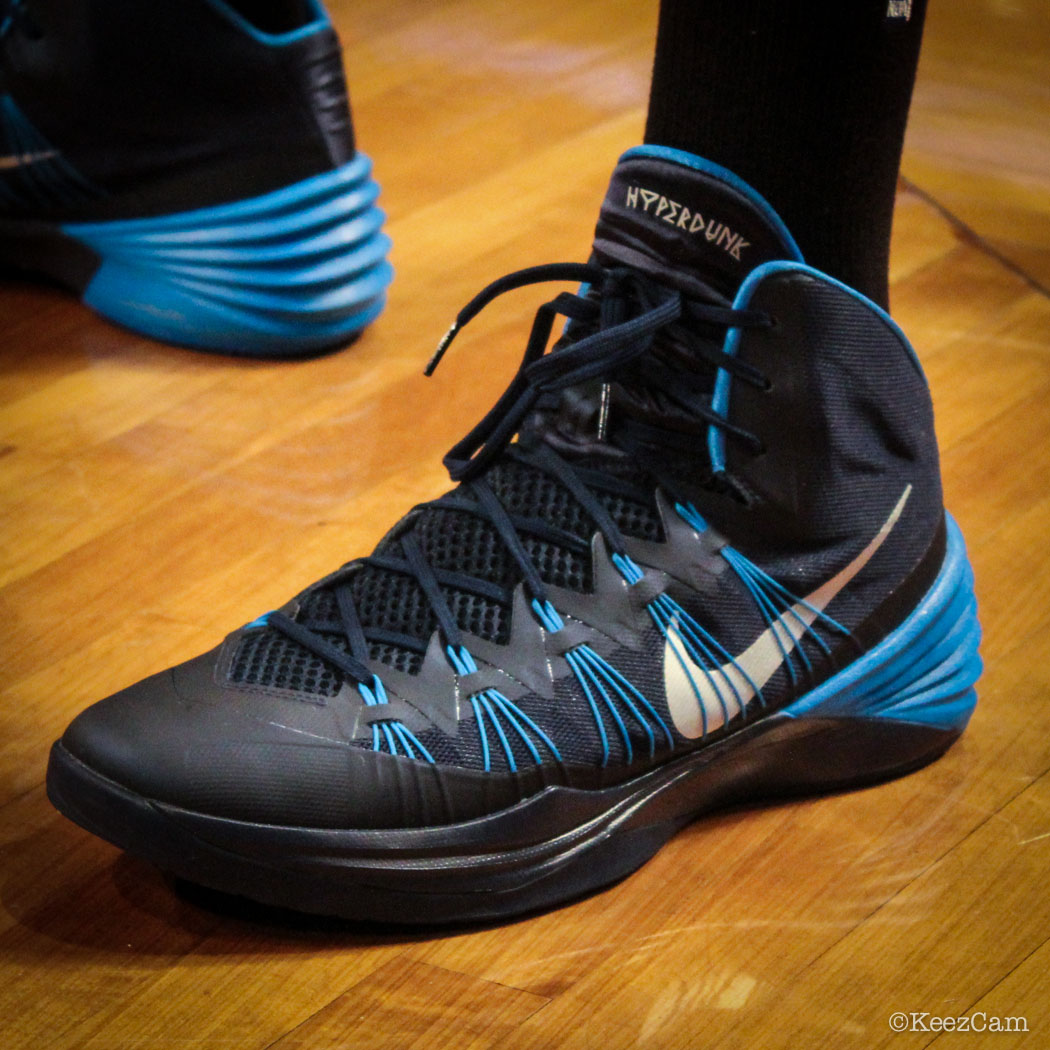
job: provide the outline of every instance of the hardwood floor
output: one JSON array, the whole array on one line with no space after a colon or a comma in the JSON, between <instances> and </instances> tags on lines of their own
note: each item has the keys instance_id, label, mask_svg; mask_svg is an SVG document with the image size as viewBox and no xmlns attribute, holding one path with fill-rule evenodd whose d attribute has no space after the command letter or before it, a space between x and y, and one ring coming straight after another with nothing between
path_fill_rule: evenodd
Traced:
<instances>
[{"instance_id":1,"label":"hardwood floor","mask_svg":"<svg viewBox=\"0 0 1050 1050\"><path fill-rule=\"evenodd\" d=\"M1050 131L1048 10L1043 0L932 5L899 197L892 264L893 312L918 348L935 397L948 504L964 529L977 575L987 667L971 729L941 762L902 780L856 793L713 817L688 828L640 872L602 895L509 926L430 935L369 930L283 917L182 889L57 816L42 790L47 748L75 713L98 698L199 651L377 540L400 511L446 487L439 457L492 402L514 369L538 298L520 291L463 334L433 380L419 373L456 310L488 280L524 265L583 257L614 157L642 136L656 3L343 0L331 5L346 46L359 142L377 163L398 275L383 318L346 352L302 364L243 362L156 345L105 323L59 291L21 281L0 285L0 686L0 1043L5 1049L174 1047L299 1048L756 1048L1050 1047L1050 603ZM894 1011L1026 1017L1028 1034L892 1033Z\"/></svg>"}]
</instances>

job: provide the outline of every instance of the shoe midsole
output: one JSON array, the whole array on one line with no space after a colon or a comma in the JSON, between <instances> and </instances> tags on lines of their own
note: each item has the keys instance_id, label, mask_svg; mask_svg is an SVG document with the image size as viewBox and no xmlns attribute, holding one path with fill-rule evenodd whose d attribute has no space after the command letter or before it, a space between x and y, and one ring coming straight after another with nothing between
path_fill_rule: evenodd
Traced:
<instances>
[{"instance_id":1,"label":"shoe midsole","mask_svg":"<svg viewBox=\"0 0 1050 1050\"><path fill-rule=\"evenodd\" d=\"M80 294L85 303L112 320L166 341L238 353L277 355L326 348L359 331L381 311L393 272L386 258L391 243L382 230L384 215L375 203L379 192L367 157L360 153L344 166L260 196L215 206L148 218L58 224L0 221L0 262L52 277Z\"/></svg>"}]
</instances>

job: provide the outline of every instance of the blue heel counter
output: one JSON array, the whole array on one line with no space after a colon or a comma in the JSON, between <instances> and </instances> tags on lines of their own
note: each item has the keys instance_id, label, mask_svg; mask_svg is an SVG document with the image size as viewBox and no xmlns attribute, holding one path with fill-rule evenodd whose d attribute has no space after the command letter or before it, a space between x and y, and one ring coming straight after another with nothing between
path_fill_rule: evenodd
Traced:
<instances>
[{"instance_id":1,"label":"blue heel counter","mask_svg":"<svg viewBox=\"0 0 1050 1050\"><path fill-rule=\"evenodd\" d=\"M393 272L386 258L391 243L382 230L385 215L376 205L379 189L372 179L369 159L360 153L347 165L257 198L155 218L65 225L62 232L93 249L102 263L83 294L84 301L106 317L158 339L199 348L256 356L283 356L318 352L347 342L381 312Z\"/></svg>"},{"instance_id":2,"label":"blue heel counter","mask_svg":"<svg viewBox=\"0 0 1050 1050\"><path fill-rule=\"evenodd\" d=\"M964 730L976 703L975 683L983 670L979 650L980 635L973 576L962 536L954 521L947 515L947 546L944 564L933 586L917 607L901 625L863 657L788 707L784 713L796 717L847 718L879 718L924 724L959 732Z\"/></svg>"}]
</instances>

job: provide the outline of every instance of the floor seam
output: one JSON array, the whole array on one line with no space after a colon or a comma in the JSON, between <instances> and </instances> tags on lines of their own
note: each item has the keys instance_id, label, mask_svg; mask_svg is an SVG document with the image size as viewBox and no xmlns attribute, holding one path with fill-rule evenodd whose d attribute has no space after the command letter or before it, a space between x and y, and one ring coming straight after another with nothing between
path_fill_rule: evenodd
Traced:
<instances>
[{"instance_id":1,"label":"floor seam","mask_svg":"<svg viewBox=\"0 0 1050 1050\"><path fill-rule=\"evenodd\" d=\"M1043 284L1010 258L997 249L971 226L952 212L935 197L916 183L902 174L899 178L900 185L939 213L964 240L1020 278L1031 288L1050 300L1050 288Z\"/></svg>"}]
</instances>

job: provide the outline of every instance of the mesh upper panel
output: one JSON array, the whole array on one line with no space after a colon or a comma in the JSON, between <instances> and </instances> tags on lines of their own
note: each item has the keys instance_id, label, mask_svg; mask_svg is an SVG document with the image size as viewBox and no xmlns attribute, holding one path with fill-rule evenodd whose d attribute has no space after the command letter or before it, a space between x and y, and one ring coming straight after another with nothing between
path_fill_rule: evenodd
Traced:
<instances>
[{"instance_id":1,"label":"mesh upper panel","mask_svg":"<svg viewBox=\"0 0 1050 1050\"><path fill-rule=\"evenodd\" d=\"M617 493L598 491L594 494L605 507L622 532L628 536L658 542L664 539L663 530L655 505L643 503Z\"/></svg>"},{"instance_id":2,"label":"mesh upper panel","mask_svg":"<svg viewBox=\"0 0 1050 1050\"><path fill-rule=\"evenodd\" d=\"M476 577L503 588L509 595L523 574L491 523L474 513L443 506L440 501L413 516L412 531L432 568ZM422 590L411 576L365 564L347 579L362 627L411 636L425 646L439 624ZM247 634L234 659L230 677L235 681L330 696L339 690L339 676L305 648L272 630ZM509 514L541 521L589 542L597 527L586 510L558 480L529 465L506 458L488 472L486 479ZM590 556L523 532L518 536L543 581L551 585L580 592L592 588ZM498 601L444 585L441 589L459 629L487 640L505 644L510 635L510 609ZM656 506L616 492L593 490L624 534L649 540L663 539ZM333 625L325 640L346 650L346 639L338 628L340 617L332 586L315 588L301 599L299 622ZM410 674L419 671L423 655L388 642L369 641L369 658ZM387 557L402 558L397 529L377 548Z\"/></svg>"},{"instance_id":3,"label":"mesh upper panel","mask_svg":"<svg viewBox=\"0 0 1050 1050\"><path fill-rule=\"evenodd\" d=\"M435 508L421 515L415 530L415 534L431 566L436 569L444 569L466 573L509 587L516 582L520 574L515 563L491 524L471 514Z\"/></svg>"},{"instance_id":4,"label":"mesh upper panel","mask_svg":"<svg viewBox=\"0 0 1050 1050\"><path fill-rule=\"evenodd\" d=\"M566 531L587 538L596 529L593 521L568 490L555 480L537 469L507 459L488 472L487 480L502 503L511 514L537 518Z\"/></svg>"},{"instance_id":5,"label":"mesh upper panel","mask_svg":"<svg viewBox=\"0 0 1050 1050\"><path fill-rule=\"evenodd\" d=\"M362 625L407 634L425 640L432 634L437 625L436 618L428 603L424 593L415 580L405 575L366 565L352 575L350 582L350 590Z\"/></svg>"},{"instance_id":6,"label":"mesh upper panel","mask_svg":"<svg viewBox=\"0 0 1050 1050\"><path fill-rule=\"evenodd\" d=\"M544 582L554 586L581 591L591 589L591 576L589 558L575 553L557 545L525 535L522 540L524 546Z\"/></svg>"},{"instance_id":7,"label":"mesh upper panel","mask_svg":"<svg viewBox=\"0 0 1050 1050\"><path fill-rule=\"evenodd\" d=\"M245 635L232 664L229 677L235 683L253 684L329 697L336 695L340 688L340 678L322 659L274 630L251 631Z\"/></svg>"},{"instance_id":8,"label":"mesh upper panel","mask_svg":"<svg viewBox=\"0 0 1050 1050\"><path fill-rule=\"evenodd\" d=\"M456 621L461 630L486 639L504 643L509 639L509 610L505 616L501 605L482 597L468 593L447 588L441 588L444 594Z\"/></svg>"},{"instance_id":9,"label":"mesh upper panel","mask_svg":"<svg viewBox=\"0 0 1050 1050\"><path fill-rule=\"evenodd\" d=\"M371 659L388 665L397 670L408 673L417 673L422 664L424 654L411 651L388 643L372 642L369 645L369 655Z\"/></svg>"},{"instance_id":10,"label":"mesh upper panel","mask_svg":"<svg viewBox=\"0 0 1050 1050\"><path fill-rule=\"evenodd\" d=\"M338 613L337 604L333 592L328 589L317 589L304 596L301 600L298 619L302 622L309 620L334 622L338 620Z\"/></svg>"}]
</instances>

